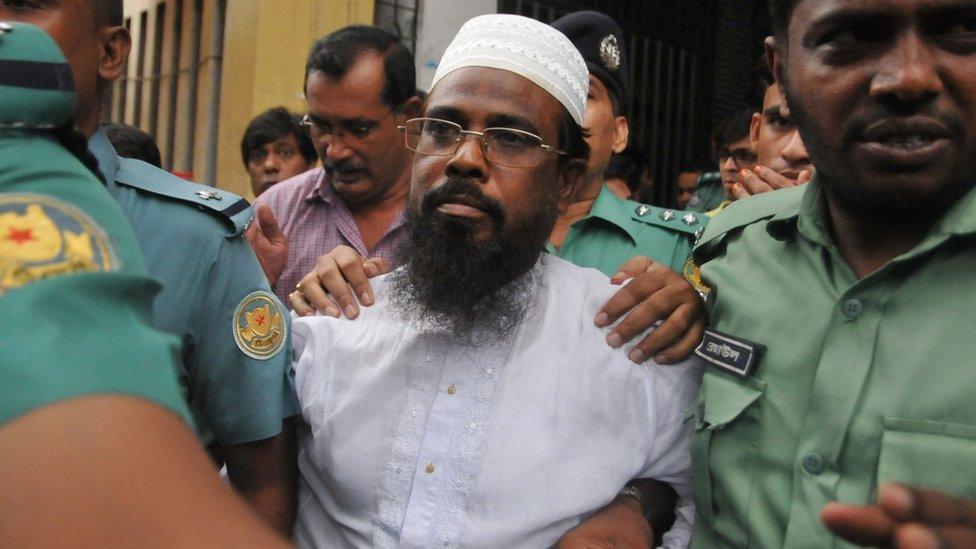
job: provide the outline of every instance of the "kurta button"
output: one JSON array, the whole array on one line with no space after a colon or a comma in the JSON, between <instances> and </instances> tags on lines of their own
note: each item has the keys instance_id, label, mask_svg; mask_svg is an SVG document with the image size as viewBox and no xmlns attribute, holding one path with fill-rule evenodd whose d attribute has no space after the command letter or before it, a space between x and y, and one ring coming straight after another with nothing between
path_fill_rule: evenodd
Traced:
<instances>
[{"instance_id":1,"label":"kurta button","mask_svg":"<svg viewBox=\"0 0 976 549\"><path fill-rule=\"evenodd\" d=\"M807 454L802 460L802 468L808 473L812 475L818 475L823 472L825 464L824 460L819 454Z\"/></svg>"},{"instance_id":2,"label":"kurta button","mask_svg":"<svg viewBox=\"0 0 976 549\"><path fill-rule=\"evenodd\" d=\"M858 299L852 298L845 301L843 305L843 314L850 319L855 319L859 317L863 311L863 303Z\"/></svg>"},{"instance_id":3,"label":"kurta button","mask_svg":"<svg viewBox=\"0 0 976 549\"><path fill-rule=\"evenodd\" d=\"M435 470L435 467L433 463L429 463L426 467L425 469L426 473L431 474L433 474Z\"/></svg>"}]
</instances>

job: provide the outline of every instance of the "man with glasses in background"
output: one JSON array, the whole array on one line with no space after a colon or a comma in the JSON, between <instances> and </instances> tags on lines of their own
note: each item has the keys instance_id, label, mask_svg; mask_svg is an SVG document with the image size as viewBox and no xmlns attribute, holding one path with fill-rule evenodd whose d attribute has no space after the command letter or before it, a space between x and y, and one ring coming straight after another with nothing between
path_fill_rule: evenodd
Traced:
<instances>
[{"instance_id":1,"label":"man with glasses in background","mask_svg":"<svg viewBox=\"0 0 976 549\"><path fill-rule=\"evenodd\" d=\"M749 108L729 114L720 121L713 132L714 157L718 165L721 178L721 186L700 183L696 194L689 203L690 209L706 212L706 216L713 217L722 211L734 200L733 186L742 181L741 171L750 169L755 165L757 158L750 141L750 131L753 109Z\"/></svg>"},{"instance_id":2,"label":"man with glasses in background","mask_svg":"<svg viewBox=\"0 0 976 549\"><path fill-rule=\"evenodd\" d=\"M254 201L258 218L247 234L277 295L286 302L301 278L314 269L316 259L342 244L351 247L363 256L392 258L403 239L404 206L409 188L409 153L396 127L417 115L421 101L415 95L415 70L412 54L392 34L372 26L347 26L317 41L312 47L306 66L305 92L309 109L302 122L311 136L323 166L273 186ZM289 247L301 253L289 253Z\"/></svg>"}]
</instances>

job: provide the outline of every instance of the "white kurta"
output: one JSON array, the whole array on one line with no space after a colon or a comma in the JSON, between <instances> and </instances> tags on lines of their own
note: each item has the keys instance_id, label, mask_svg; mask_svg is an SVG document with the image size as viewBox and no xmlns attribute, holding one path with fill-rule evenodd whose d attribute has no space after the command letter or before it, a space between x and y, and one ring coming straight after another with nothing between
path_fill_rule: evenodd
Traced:
<instances>
[{"instance_id":1,"label":"white kurta","mask_svg":"<svg viewBox=\"0 0 976 549\"><path fill-rule=\"evenodd\" d=\"M684 546L688 542L693 514L690 481L690 428L682 419L697 390L701 367L695 360L672 366L631 364L622 350L612 350L604 341L608 330L595 327L593 317L618 288L596 270L578 268L556 257L544 256L536 267L541 275L533 308L512 339L481 348L464 348L442 333L422 333L406 323L387 301L385 277L373 281L377 302L353 322L321 316L294 320L293 333L296 385L303 416L311 431L301 439L299 508L295 539L300 545L319 547L545 547L611 500L633 478L654 478L671 483L680 496L677 523L666 538L666 546Z\"/></svg>"}]
</instances>

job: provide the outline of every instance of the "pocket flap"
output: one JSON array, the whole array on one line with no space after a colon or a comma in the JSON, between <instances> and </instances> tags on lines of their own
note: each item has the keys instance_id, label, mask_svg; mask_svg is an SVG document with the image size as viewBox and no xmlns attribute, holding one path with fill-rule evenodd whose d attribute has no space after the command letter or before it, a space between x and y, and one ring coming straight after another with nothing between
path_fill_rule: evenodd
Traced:
<instances>
[{"instance_id":1,"label":"pocket flap","mask_svg":"<svg viewBox=\"0 0 976 549\"><path fill-rule=\"evenodd\" d=\"M761 396L765 390L765 383L756 379L734 379L730 376L724 374L707 371L703 377L701 390L704 404L702 409L699 424L706 428L720 428L737 418L740 414Z\"/></svg>"},{"instance_id":2,"label":"pocket flap","mask_svg":"<svg viewBox=\"0 0 976 549\"><path fill-rule=\"evenodd\" d=\"M976 451L976 426L971 425L886 417L884 421L885 430L882 438L877 475L877 483L896 482L943 490L959 496L976 498L976 481L970 473Z\"/></svg>"}]
</instances>

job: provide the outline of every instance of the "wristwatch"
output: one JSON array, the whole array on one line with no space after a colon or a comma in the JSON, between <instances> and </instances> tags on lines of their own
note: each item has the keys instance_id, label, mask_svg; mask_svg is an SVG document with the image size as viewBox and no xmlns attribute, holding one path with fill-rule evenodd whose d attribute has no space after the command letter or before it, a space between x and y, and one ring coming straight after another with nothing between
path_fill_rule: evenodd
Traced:
<instances>
[{"instance_id":1,"label":"wristwatch","mask_svg":"<svg viewBox=\"0 0 976 549\"><path fill-rule=\"evenodd\" d=\"M642 513L648 519L648 510L645 506L644 501L644 496L639 487L634 484L627 484L622 488L618 494L618 496L626 496L631 497L637 500L641 507Z\"/></svg>"}]
</instances>

